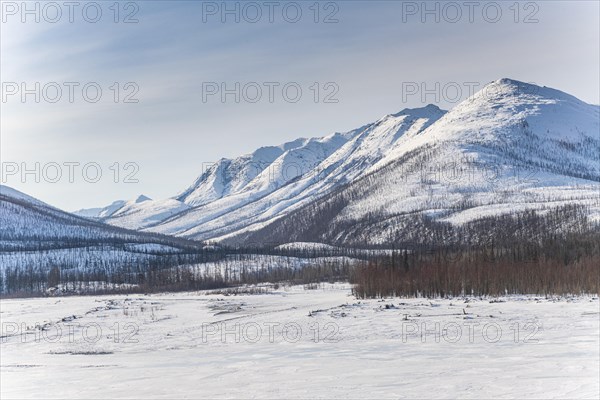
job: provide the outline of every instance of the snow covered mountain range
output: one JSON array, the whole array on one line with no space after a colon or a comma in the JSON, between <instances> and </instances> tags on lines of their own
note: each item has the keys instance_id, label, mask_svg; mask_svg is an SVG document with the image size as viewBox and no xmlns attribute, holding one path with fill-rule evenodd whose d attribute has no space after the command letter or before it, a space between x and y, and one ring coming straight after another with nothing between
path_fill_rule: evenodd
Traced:
<instances>
[{"instance_id":1,"label":"snow covered mountain range","mask_svg":"<svg viewBox=\"0 0 600 400\"><path fill-rule=\"evenodd\" d=\"M314 139L300 139L278 146L264 147L235 159L222 159L205 169L192 185L172 198L157 200L142 197L128 202L118 201L105 208L80 210L76 214L115 226L199 240L221 240L246 243L253 242L319 241L340 244L354 242L385 243L402 229L409 229L409 216L422 215L437 221L460 225L483 218L529 210L545 211L564 205L581 205L593 221L600 221L600 107L585 103L561 91L501 78L447 112L433 105L415 109L407 109L351 131Z\"/></svg>"},{"instance_id":2,"label":"snow covered mountain range","mask_svg":"<svg viewBox=\"0 0 600 400\"><path fill-rule=\"evenodd\" d=\"M275 242L282 238L290 242L307 240L337 244L367 243L372 244L419 241L415 234L428 235L433 229L418 218L425 216L434 221L460 227L483 219L535 210L539 215L567 206L580 207L591 222L596 225L600 220L600 108L583 102L563 92L506 79L494 82L446 114L428 128L414 135L403 135L394 148L359 179L291 214L284 216L273 223L252 231L233 233L237 240ZM561 229L570 229L564 222Z\"/></svg>"},{"instance_id":3,"label":"snow covered mountain range","mask_svg":"<svg viewBox=\"0 0 600 400\"><path fill-rule=\"evenodd\" d=\"M262 148L251 154L232 160L223 159L208 168L190 187L171 199L139 203L131 202L102 220L110 224L133 227L143 230L200 239L208 239L269 221L278 216L291 211L367 173L368 169L380 161L391 151L404 134L416 135L446 113L433 105L418 109L406 109L394 115L388 115L375 122L346 133L337 133L323 138L301 139L275 147Z\"/></svg>"},{"instance_id":4,"label":"snow covered mountain range","mask_svg":"<svg viewBox=\"0 0 600 400\"><path fill-rule=\"evenodd\" d=\"M157 234L139 232L116 227L68 213L51 206L21 192L4 185L0 185L0 248L7 250L40 250L60 248L69 248L82 246L136 244L163 246L178 248L184 248L195 247L195 244L186 240Z\"/></svg>"}]
</instances>

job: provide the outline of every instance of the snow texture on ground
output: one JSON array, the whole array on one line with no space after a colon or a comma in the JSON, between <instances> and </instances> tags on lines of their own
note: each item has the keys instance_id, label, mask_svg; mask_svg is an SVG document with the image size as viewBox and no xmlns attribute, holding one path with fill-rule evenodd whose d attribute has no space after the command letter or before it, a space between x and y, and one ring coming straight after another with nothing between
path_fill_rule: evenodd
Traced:
<instances>
[{"instance_id":1,"label":"snow texture on ground","mask_svg":"<svg viewBox=\"0 0 600 400\"><path fill-rule=\"evenodd\" d=\"M347 283L315 287L256 287L249 293L208 292L1 300L2 340L0 356L1 398L356 398L599 398L599 304L597 296L549 299L524 296L495 299L483 298L359 300L352 296Z\"/></svg>"}]
</instances>

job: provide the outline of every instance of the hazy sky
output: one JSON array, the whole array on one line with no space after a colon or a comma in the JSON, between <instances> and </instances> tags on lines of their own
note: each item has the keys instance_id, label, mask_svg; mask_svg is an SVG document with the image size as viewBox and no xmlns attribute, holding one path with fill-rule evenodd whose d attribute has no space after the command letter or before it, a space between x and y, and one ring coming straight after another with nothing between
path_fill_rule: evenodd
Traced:
<instances>
[{"instance_id":1,"label":"hazy sky","mask_svg":"<svg viewBox=\"0 0 600 400\"><path fill-rule=\"evenodd\" d=\"M121 2L117 13L113 1L81 2L71 10L60 1L49 7L45 2L27 2L32 14L23 13L22 2L3 2L0 61L2 88L0 153L4 183L66 210L105 205L117 199L131 199L142 193L156 199L173 196L191 184L206 163L250 152L261 146L279 144L299 137L322 136L338 131L346 131L402 109L436 103L447 110L468 94L471 86L506 77L558 88L590 103L599 104L600 9L597 1L496 2L475 2L471 9L462 2L428 2L428 15L420 2L364 1L316 2L228 2L224 10L223 2L163 1ZM222 100L220 93L210 95L224 83L229 92ZM24 175L23 169L35 170L37 161L40 170L39 183L34 172ZM39 22L34 21L36 4L39 11ZM423 99L421 88L432 90ZM23 88L32 92L22 97ZM103 176L95 178L98 167Z\"/></svg>"}]
</instances>

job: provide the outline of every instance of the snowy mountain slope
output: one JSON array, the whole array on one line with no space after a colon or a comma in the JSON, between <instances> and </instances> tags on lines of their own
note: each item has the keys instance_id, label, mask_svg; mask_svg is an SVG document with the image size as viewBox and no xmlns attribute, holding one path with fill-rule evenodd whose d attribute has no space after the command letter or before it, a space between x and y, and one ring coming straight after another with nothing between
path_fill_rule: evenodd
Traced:
<instances>
[{"instance_id":1,"label":"snowy mountain slope","mask_svg":"<svg viewBox=\"0 0 600 400\"><path fill-rule=\"evenodd\" d=\"M228 196L208 204L187 211L149 229L150 231L182 236L198 239L212 238L245 228L253 224L265 222L298 208L304 204L328 193L338 187L354 180L363 175L368 168L382 159L389 151L393 150L403 135L415 136L442 116L445 112L432 105L420 109L407 109L393 115L388 115L376 122L346 134L349 140L330 154L322 150L320 139L313 142L316 146L307 143L305 147L286 152L275 162L252 181L239 193Z\"/></svg>"},{"instance_id":2,"label":"snowy mountain slope","mask_svg":"<svg viewBox=\"0 0 600 400\"><path fill-rule=\"evenodd\" d=\"M92 218L96 219L108 217L128 202L124 200L118 200L105 207L101 207L82 209L74 211L73 214L83 217Z\"/></svg>"},{"instance_id":3,"label":"snowy mountain slope","mask_svg":"<svg viewBox=\"0 0 600 400\"><path fill-rule=\"evenodd\" d=\"M431 216L438 220L461 224L481 218L531 209L541 210L568 204L577 204L587 207L590 218L600 220L600 211L597 206L600 173L599 109L561 91L502 78L492 83L447 113L432 105L417 109L407 109L346 133L313 139L301 139L278 146L260 148L253 153L231 160L223 159L208 168L190 187L174 198L164 200L136 202L121 207L102 220L113 225L201 240L209 239L252 238L263 242L265 231L275 241L323 241L325 236L313 237L309 235L274 237L272 233L294 230L324 234L312 225L321 225L324 221L297 221L298 227L280 228L295 219L286 217L309 206L328 210L328 221L335 226L371 223L378 228L369 239L383 241L403 225L399 215L415 214ZM327 240L334 238L338 244L357 232L336 232L332 227ZM268 227L277 222L279 228Z\"/></svg>"},{"instance_id":4,"label":"snowy mountain slope","mask_svg":"<svg viewBox=\"0 0 600 400\"><path fill-rule=\"evenodd\" d=\"M6 186L2 185L0 189L0 248L5 249L31 249L38 250L44 248L68 248L93 244L137 243L146 244L162 244L172 246L187 245L192 243L180 239L132 231L104 224L71 214L50 206L40 201Z\"/></svg>"},{"instance_id":5,"label":"snowy mountain slope","mask_svg":"<svg viewBox=\"0 0 600 400\"><path fill-rule=\"evenodd\" d=\"M112 214L101 220L116 226L129 227L133 229L137 229L153 225L190 208L188 205L175 199L153 200L148 199L144 201L131 201L126 203Z\"/></svg>"},{"instance_id":6,"label":"snowy mountain slope","mask_svg":"<svg viewBox=\"0 0 600 400\"><path fill-rule=\"evenodd\" d=\"M129 201L123 200L118 200L105 207L92 208L86 209L81 209L73 212L73 214L84 217L96 219L102 219L110 217L119 211L124 207L129 210L137 205L147 202L152 201L152 199L144 195L140 195L135 199Z\"/></svg>"},{"instance_id":7,"label":"snowy mountain slope","mask_svg":"<svg viewBox=\"0 0 600 400\"><path fill-rule=\"evenodd\" d=\"M2 185L0 192L0 295L36 292L42 294L53 285L50 277L53 270L58 278L78 282L84 280L99 282L101 291L113 287L132 287L128 282L140 273L152 268L171 268L178 265L219 259L220 255L205 249L202 243L193 242L180 238L128 230L64 212ZM81 286L75 283L72 288L76 288Z\"/></svg>"},{"instance_id":8,"label":"snowy mountain slope","mask_svg":"<svg viewBox=\"0 0 600 400\"><path fill-rule=\"evenodd\" d=\"M74 214L83 217L89 218L103 222L109 220L111 225L134 229L138 229L164 220L173 215L190 208L184 203L174 199L154 200L144 195L140 195L135 199L127 201L119 200L106 207L100 208L82 209L74 212Z\"/></svg>"},{"instance_id":9,"label":"snowy mountain slope","mask_svg":"<svg viewBox=\"0 0 600 400\"><path fill-rule=\"evenodd\" d=\"M390 152L367 170L368 174L331 195L313 202L299 211L270 224L257 224L235 234L239 240L256 241L319 241L335 243L357 242L383 243L398 235L401 230L408 229L407 220L419 214L460 225L481 218L533 209L546 210L566 205L581 205L594 220L600 216L600 168L599 107L587 104L563 92L507 79L501 79L490 84L481 91L457 106L429 127L418 134L404 135Z\"/></svg>"},{"instance_id":10,"label":"snowy mountain slope","mask_svg":"<svg viewBox=\"0 0 600 400\"><path fill-rule=\"evenodd\" d=\"M323 138L306 139L302 138L277 146L263 147L250 154L243 155L235 159L222 159L212 165L188 188L175 199L192 206L199 206L226 196L250 190L263 190L280 185L313 168L315 163L320 161L342 145L352 136L353 132L343 134L339 133Z\"/></svg>"},{"instance_id":11,"label":"snowy mountain slope","mask_svg":"<svg viewBox=\"0 0 600 400\"><path fill-rule=\"evenodd\" d=\"M459 104L422 136L406 142L370 170L373 171L418 147L440 141L470 145L493 146L526 161L533 161L544 158L552 158L559 164L569 159L562 154L537 154L541 149L536 147L520 148L521 144L541 144L545 146L557 145L566 148L572 145L578 146L580 155L575 153L578 162L584 162L576 168L571 168L575 174L578 169L595 171L591 175L597 177L600 166L594 159L600 137L599 128L599 107L587 104L570 95L557 90L508 79L501 79L489 84L470 98ZM535 139L526 135L536 135ZM557 153L562 152L554 148Z\"/></svg>"},{"instance_id":12,"label":"snowy mountain slope","mask_svg":"<svg viewBox=\"0 0 600 400\"><path fill-rule=\"evenodd\" d=\"M25 194L17 190L5 185L0 184L0 196L11 197L9 198L21 200L33 204L40 206L47 207L52 207L47 204L31 196Z\"/></svg>"},{"instance_id":13,"label":"snowy mountain slope","mask_svg":"<svg viewBox=\"0 0 600 400\"><path fill-rule=\"evenodd\" d=\"M241 156L235 159L221 159L214 164L210 165L204 173L198 177L196 181L182 193L176 197L177 200L193 206L199 206L218 199L229 194L237 192L244 188L246 184L259 174L278 157L284 152L283 146L279 147L264 147L259 149L253 153Z\"/></svg>"},{"instance_id":14,"label":"snowy mountain slope","mask_svg":"<svg viewBox=\"0 0 600 400\"><path fill-rule=\"evenodd\" d=\"M149 228L162 222L185 215L189 212L197 209L214 210L202 212L203 216L198 218L196 224L236 209L270 193L289 182L313 170L316 165L343 145L359 131L357 130L344 133L337 133L323 138L299 139L279 146L263 147L250 154L241 156L233 160L223 159L212 165L187 189L176 197L164 200L150 201L123 207L103 220L113 225L138 229ZM162 230L156 232L171 232L167 229Z\"/></svg>"}]
</instances>

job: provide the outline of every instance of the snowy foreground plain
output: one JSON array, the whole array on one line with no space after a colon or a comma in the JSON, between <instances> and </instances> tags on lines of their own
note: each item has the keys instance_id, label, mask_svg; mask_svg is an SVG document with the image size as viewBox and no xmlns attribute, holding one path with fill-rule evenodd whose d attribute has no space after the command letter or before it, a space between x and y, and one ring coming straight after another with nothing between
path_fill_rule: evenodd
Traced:
<instances>
[{"instance_id":1,"label":"snowy foreground plain","mask_svg":"<svg viewBox=\"0 0 600 400\"><path fill-rule=\"evenodd\" d=\"M309 289L301 286L279 288L262 294L225 295L207 292L1 300L2 336L0 368L1 398L378 398L599 398L599 302L597 296L549 299L524 296L495 299L463 298L437 300L417 299L356 300L345 283Z\"/></svg>"}]
</instances>

